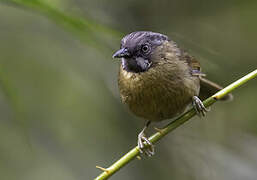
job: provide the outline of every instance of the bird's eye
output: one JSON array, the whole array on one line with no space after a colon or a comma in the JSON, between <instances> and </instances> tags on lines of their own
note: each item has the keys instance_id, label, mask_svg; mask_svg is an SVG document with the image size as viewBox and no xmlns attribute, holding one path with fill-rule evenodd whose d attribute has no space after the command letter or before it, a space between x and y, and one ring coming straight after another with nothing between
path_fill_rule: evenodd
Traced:
<instances>
[{"instance_id":1,"label":"bird's eye","mask_svg":"<svg viewBox=\"0 0 257 180\"><path fill-rule=\"evenodd\" d=\"M150 50L150 46L147 44L143 44L145 45L142 45L141 49L143 53L148 53Z\"/></svg>"}]
</instances>

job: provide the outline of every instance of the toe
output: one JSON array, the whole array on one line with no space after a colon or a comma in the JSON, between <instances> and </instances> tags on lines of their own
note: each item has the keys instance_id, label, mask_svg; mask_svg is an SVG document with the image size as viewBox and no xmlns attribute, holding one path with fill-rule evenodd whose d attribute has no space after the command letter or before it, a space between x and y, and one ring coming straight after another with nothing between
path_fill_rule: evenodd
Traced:
<instances>
[{"instance_id":1,"label":"toe","mask_svg":"<svg viewBox=\"0 0 257 180\"><path fill-rule=\"evenodd\" d=\"M192 103L194 108L196 112L199 117L204 117L209 110L206 108L205 107L201 100L196 96L195 96L191 99L193 99L193 103Z\"/></svg>"},{"instance_id":2,"label":"toe","mask_svg":"<svg viewBox=\"0 0 257 180\"><path fill-rule=\"evenodd\" d=\"M138 139L138 146L140 153L144 153L148 156L150 157L150 156L154 155L154 149L153 144L149 141L147 137L146 138L143 134L139 134Z\"/></svg>"}]
</instances>

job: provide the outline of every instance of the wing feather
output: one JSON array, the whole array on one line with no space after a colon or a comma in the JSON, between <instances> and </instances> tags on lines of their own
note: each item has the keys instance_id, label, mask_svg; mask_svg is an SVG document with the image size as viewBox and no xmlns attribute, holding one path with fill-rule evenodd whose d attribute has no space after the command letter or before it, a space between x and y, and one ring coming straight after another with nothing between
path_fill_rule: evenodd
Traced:
<instances>
[{"instance_id":1,"label":"wing feather","mask_svg":"<svg viewBox=\"0 0 257 180\"><path fill-rule=\"evenodd\" d=\"M186 52L184 52L184 58L190 67L191 68L191 72L193 76L198 76L200 80L200 89L199 98L203 100L211 96L221 89L223 89L223 87L203 77L207 76L205 74L201 72L201 67L199 61L198 61L192 56L191 56ZM232 94L228 94L228 95L223 97L221 100L231 100L233 99L233 95Z\"/></svg>"}]
</instances>

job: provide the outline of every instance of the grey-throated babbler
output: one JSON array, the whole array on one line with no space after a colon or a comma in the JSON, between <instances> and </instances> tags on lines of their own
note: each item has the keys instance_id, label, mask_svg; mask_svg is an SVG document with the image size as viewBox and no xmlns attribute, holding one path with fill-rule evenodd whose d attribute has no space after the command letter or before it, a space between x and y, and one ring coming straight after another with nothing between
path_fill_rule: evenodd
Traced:
<instances>
[{"instance_id":1,"label":"grey-throated babbler","mask_svg":"<svg viewBox=\"0 0 257 180\"><path fill-rule=\"evenodd\" d=\"M176 43L163 34L147 31L139 31L137 32L133 32L125 36L121 41L121 48L112 56L115 58L121 58L121 64L119 73L118 84L121 96L122 102L128 105L129 109L137 116L147 120L147 122L145 126L138 136L138 146L141 153L144 152L149 156L153 155L154 151L153 147L150 141L146 138L145 133L146 129L152 121L159 121L175 117L185 111L186 107L191 103L196 110L200 115L204 116L207 111L200 99L204 99L212 95L222 87L204 78L204 75L201 71L199 62L192 56L178 47ZM223 100L231 99L232 95L231 94L223 98ZM148 144L148 148L146 148L144 143Z\"/></svg>"}]
</instances>

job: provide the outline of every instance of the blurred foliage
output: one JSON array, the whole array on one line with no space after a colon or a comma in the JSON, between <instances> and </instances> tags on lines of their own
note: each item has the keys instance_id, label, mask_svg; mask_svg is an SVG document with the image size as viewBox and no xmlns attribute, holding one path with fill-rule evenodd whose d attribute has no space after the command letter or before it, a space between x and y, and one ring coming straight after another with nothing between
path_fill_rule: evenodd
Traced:
<instances>
[{"instance_id":1,"label":"blurred foliage","mask_svg":"<svg viewBox=\"0 0 257 180\"><path fill-rule=\"evenodd\" d=\"M120 102L116 82L119 62L111 58L113 51L119 47L120 38L127 33L138 30L149 30L161 32L168 35L180 45L198 58L209 78L224 85L257 68L256 45L257 37L256 32L257 2L250 0L242 1L178 0L142 1L93 0L0 0L0 91L0 178L9 180L72 179L93 179L99 172L94 165L107 166L136 144L137 135L144 123L131 115ZM257 86L255 79L235 92L235 101L228 103L220 103L213 107L205 121L196 118L171 134L156 147L157 153L153 158L134 162L111 178L114 179L237 179L255 179L257 175L257 126L255 104L257 100L256 90Z\"/></svg>"},{"instance_id":2,"label":"blurred foliage","mask_svg":"<svg viewBox=\"0 0 257 180\"><path fill-rule=\"evenodd\" d=\"M63 28L69 30L79 37L78 38L89 45L94 47L95 48L102 50L109 49L106 45L102 39L104 35L111 35L112 38L116 37L117 38L121 38L121 33L119 33L119 32L102 25L85 17L81 18L82 17L76 17L68 13L64 12L54 3L50 1L32 0L2 0L3 2L25 8L29 8L37 12L40 12L52 20L56 23L63 26ZM56 4L61 6L60 2Z\"/></svg>"}]
</instances>

